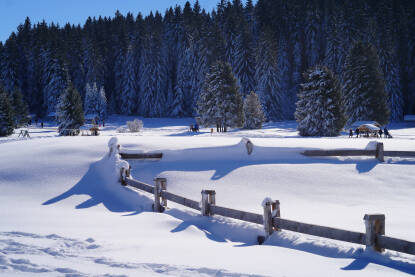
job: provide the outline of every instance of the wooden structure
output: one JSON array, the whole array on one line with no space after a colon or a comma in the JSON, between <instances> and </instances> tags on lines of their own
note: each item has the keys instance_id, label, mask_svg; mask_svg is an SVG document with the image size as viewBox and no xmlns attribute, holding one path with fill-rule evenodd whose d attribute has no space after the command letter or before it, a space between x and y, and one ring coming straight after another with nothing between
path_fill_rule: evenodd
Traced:
<instances>
[{"instance_id":1,"label":"wooden structure","mask_svg":"<svg viewBox=\"0 0 415 277\"><path fill-rule=\"evenodd\" d=\"M27 137L30 138L30 135L28 130L22 130L24 129L20 130L20 132L18 136L18 137L22 136L23 138Z\"/></svg>"},{"instance_id":2,"label":"wooden structure","mask_svg":"<svg viewBox=\"0 0 415 277\"><path fill-rule=\"evenodd\" d=\"M122 159L160 159L163 157L163 153L119 153Z\"/></svg>"},{"instance_id":3,"label":"wooden structure","mask_svg":"<svg viewBox=\"0 0 415 277\"><path fill-rule=\"evenodd\" d=\"M366 214L363 219L365 224L365 233L340 229L295 221L283 218L281 218L281 209L279 200L266 199L263 204L263 214L258 214L220 206L216 204L216 192L213 190L202 190L201 202L184 197L167 191L167 178L154 178L155 186L131 178L130 172L131 168L129 165L120 169L120 183L125 186L137 189L154 195L153 211L158 212L164 212L167 208L167 200L201 212L201 216L209 216L218 215L252 223L263 225L265 236L258 236L258 242L261 243L276 231L286 230L336 240L364 245L370 249L380 252L386 249L392 250L408 254L415 255L415 242L408 241L391 237L385 236L385 215L381 214ZM119 151L120 146L114 147L110 145L110 156L113 151Z\"/></svg>"},{"instance_id":4,"label":"wooden structure","mask_svg":"<svg viewBox=\"0 0 415 277\"><path fill-rule=\"evenodd\" d=\"M415 157L415 151L385 151L384 148L383 143L377 142L375 150L371 150L345 149L323 150L305 150L302 154L306 156L373 156L380 161L384 163L384 156L395 157Z\"/></svg>"}]
</instances>

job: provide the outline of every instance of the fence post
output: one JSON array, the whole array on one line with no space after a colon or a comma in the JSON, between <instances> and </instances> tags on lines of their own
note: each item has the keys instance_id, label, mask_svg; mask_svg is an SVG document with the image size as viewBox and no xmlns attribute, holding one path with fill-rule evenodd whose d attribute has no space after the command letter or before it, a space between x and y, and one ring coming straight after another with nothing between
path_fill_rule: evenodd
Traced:
<instances>
[{"instance_id":1,"label":"fence post","mask_svg":"<svg viewBox=\"0 0 415 277\"><path fill-rule=\"evenodd\" d=\"M377 252L381 252L385 249L383 249L378 245L377 240L377 235L384 235L385 233L385 215L383 214L365 214L364 218L365 222L366 231L365 238L365 244L367 249L370 248Z\"/></svg>"},{"instance_id":2,"label":"fence post","mask_svg":"<svg viewBox=\"0 0 415 277\"><path fill-rule=\"evenodd\" d=\"M202 190L201 194L202 194L201 212L202 216L212 216L213 214L213 213L210 208L211 205L215 205L216 204L216 200L215 198L216 192L213 190Z\"/></svg>"},{"instance_id":3,"label":"fence post","mask_svg":"<svg viewBox=\"0 0 415 277\"><path fill-rule=\"evenodd\" d=\"M280 201L278 200L276 200L272 202L271 209L271 213L272 217L281 217L280 208ZM278 231L281 229L277 228L273 228ZM271 225L273 225L272 220L271 221Z\"/></svg>"},{"instance_id":4,"label":"fence post","mask_svg":"<svg viewBox=\"0 0 415 277\"><path fill-rule=\"evenodd\" d=\"M264 213L263 217L264 221L265 239L269 239L267 238L273 233L272 214L272 201L268 200L264 203L263 207L264 209Z\"/></svg>"},{"instance_id":5,"label":"fence post","mask_svg":"<svg viewBox=\"0 0 415 277\"><path fill-rule=\"evenodd\" d=\"M129 177L130 177L131 168L130 164L128 169L124 168L125 167L120 168L120 183L124 186L128 185L126 183L126 178Z\"/></svg>"},{"instance_id":6,"label":"fence post","mask_svg":"<svg viewBox=\"0 0 415 277\"><path fill-rule=\"evenodd\" d=\"M163 182L166 183L166 179L164 178L155 178L154 181L155 181L154 194L154 201L153 210L156 212L162 212L165 210L161 203L161 198L162 184Z\"/></svg>"},{"instance_id":7,"label":"fence post","mask_svg":"<svg viewBox=\"0 0 415 277\"><path fill-rule=\"evenodd\" d=\"M384 147L383 143L378 142L376 145L375 158L379 160L380 162L384 162Z\"/></svg>"},{"instance_id":8,"label":"fence post","mask_svg":"<svg viewBox=\"0 0 415 277\"><path fill-rule=\"evenodd\" d=\"M159 178L161 183L161 191L166 191L167 189L167 179L165 178ZM162 194L161 197L161 203L165 210L166 207L167 209L167 200Z\"/></svg>"}]
</instances>

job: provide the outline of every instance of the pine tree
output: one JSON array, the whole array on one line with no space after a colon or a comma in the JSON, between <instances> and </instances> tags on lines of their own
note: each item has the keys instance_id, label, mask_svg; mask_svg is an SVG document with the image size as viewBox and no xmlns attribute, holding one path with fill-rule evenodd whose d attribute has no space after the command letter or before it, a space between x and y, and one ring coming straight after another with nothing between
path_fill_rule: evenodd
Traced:
<instances>
[{"instance_id":1,"label":"pine tree","mask_svg":"<svg viewBox=\"0 0 415 277\"><path fill-rule=\"evenodd\" d=\"M66 84L65 83L64 71L58 59L53 57L51 50L46 49L42 49L41 53L42 67L42 74L41 78L42 86L42 90L44 98L43 103L45 107L46 115L51 113L55 113L55 109L58 102L59 97L65 89Z\"/></svg>"},{"instance_id":2,"label":"pine tree","mask_svg":"<svg viewBox=\"0 0 415 277\"><path fill-rule=\"evenodd\" d=\"M277 65L277 44L273 38L269 31L265 31L260 39L259 46L257 49L256 60L256 71L255 75L257 82L257 91L266 114L266 118L270 120L279 120L283 119L283 96L281 93L279 81L280 81Z\"/></svg>"},{"instance_id":3,"label":"pine tree","mask_svg":"<svg viewBox=\"0 0 415 277\"><path fill-rule=\"evenodd\" d=\"M28 120L28 107L26 102L24 101L22 93L16 88L12 95L12 104L14 119L15 126L18 127L22 126L27 124Z\"/></svg>"},{"instance_id":4,"label":"pine tree","mask_svg":"<svg viewBox=\"0 0 415 277\"><path fill-rule=\"evenodd\" d=\"M97 113L101 121L105 120L107 117L107 99L105 93L104 87L101 87L100 91L99 92L97 104Z\"/></svg>"},{"instance_id":5,"label":"pine tree","mask_svg":"<svg viewBox=\"0 0 415 277\"><path fill-rule=\"evenodd\" d=\"M230 65L221 61L217 61L211 68L210 71L207 75L205 81L204 89L200 96L198 103L198 113L199 113L202 125L207 126L216 124L217 128L226 132L228 127L242 127L243 123L243 105L236 78L234 76Z\"/></svg>"},{"instance_id":6,"label":"pine tree","mask_svg":"<svg viewBox=\"0 0 415 277\"><path fill-rule=\"evenodd\" d=\"M134 56L134 52L132 46L130 45L127 50L127 52L124 61L122 80L121 101L122 105L121 106L121 112L124 114L131 115L135 113L137 109L139 103L138 94L138 86L136 70L136 62Z\"/></svg>"},{"instance_id":7,"label":"pine tree","mask_svg":"<svg viewBox=\"0 0 415 277\"><path fill-rule=\"evenodd\" d=\"M348 117L348 126L356 121L367 120L376 121L383 126L389 122L390 111L387 102L387 95L384 88L384 82L383 75L380 68L379 58L376 50L373 45L361 42L355 43L346 59L343 71L343 99L345 107L346 116Z\"/></svg>"},{"instance_id":8,"label":"pine tree","mask_svg":"<svg viewBox=\"0 0 415 277\"><path fill-rule=\"evenodd\" d=\"M341 101L341 94L338 82L331 70L323 66L317 66L308 70L304 75L304 82L298 95L297 109L295 115L298 124L297 128L301 136L338 136L346 121L343 113Z\"/></svg>"},{"instance_id":9,"label":"pine tree","mask_svg":"<svg viewBox=\"0 0 415 277\"><path fill-rule=\"evenodd\" d=\"M13 120L13 114L12 107L9 100L7 93L5 92L1 86L0 87L0 137L4 136L8 136L12 134L13 132L14 127Z\"/></svg>"},{"instance_id":10,"label":"pine tree","mask_svg":"<svg viewBox=\"0 0 415 277\"><path fill-rule=\"evenodd\" d=\"M84 115L82 107L82 100L80 95L76 89L73 86L69 79L67 82L67 87L63 94L60 96L58 105L57 106L57 117L59 126L58 127L59 134L65 136L76 134L79 134L79 129L84 123Z\"/></svg>"},{"instance_id":11,"label":"pine tree","mask_svg":"<svg viewBox=\"0 0 415 277\"><path fill-rule=\"evenodd\" d=\"M97 107L98 101L97 103L98 97L98 91L97 84L94 82L92 85L89 83L86 84L85 93L84 107L84 111L85 115L97 115Z\"/></svg>"},{"instance_id":12,"label":"pine tree","mask_svg":"<svg viewBox=\"0 0 415 277\"><path fill-rule=\"evenodd\" d=\"M257 94L252 91L249 95L247 95L244 101L244 107L243 105L244 115L244 128L249 129L261 129L262 127L263 122L265 121L265 117L262 108L262 106L257 95Z\"/></svg>"}]
</instances>

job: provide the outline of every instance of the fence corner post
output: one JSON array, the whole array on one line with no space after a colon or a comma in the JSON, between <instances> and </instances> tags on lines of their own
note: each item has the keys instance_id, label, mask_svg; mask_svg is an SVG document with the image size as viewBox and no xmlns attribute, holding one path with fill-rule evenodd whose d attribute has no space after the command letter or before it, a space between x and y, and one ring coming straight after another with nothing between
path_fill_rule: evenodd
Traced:
<instances>
[{"instance_id":1,"label":"fence corner post","mask_svg":"<svg viewBox=\"0 0 415 277\"><path fill-rule=\"evenodd\" d=\"M213 190L202 190L201 195L202 193L201 212L202 216L212 216L213 214L212 209L211 211L210 207L216 204L216 196L215 198L216 192Z\"/></svg>"},{"instance_id":2,"label":"fence corner post","mask_svg":"<svg viewBox=\"0 0 415 277\"><path fill-rule=\"evenodd\" d=\"M384 235L385 233L385 215L383 214L365 214L364 218L366 231L365 237L365 241L366 249L371 249L377 252L381 252L385 250L378 245L377 236L380 235Z\"/></svg>"},{"instance_id":3,"label":"fence corner post","mask_svg":"<svg viewBox=\"0 0 415 277\"><path fill-rule=\"evenodd\" d=\"M166 178L155 178L154 181L155 181L154 194L154 201L153 210L156 212L163 212L165 209L162 204L161 201L161 196L163 188L163 183L165 184L164 187L165 189L166 187Z\"/></svg>"},{"instance_id":4,"label":"fence corner post","mask_svg":"<svg viewBox=\"0 0 415 277\"><path fill-rule=\"evenodd\" d=\"M383 143L379 142L376 145L375 158L379 160L380 162L384 162L384 147Z\"/></svg>"}]
</instances>

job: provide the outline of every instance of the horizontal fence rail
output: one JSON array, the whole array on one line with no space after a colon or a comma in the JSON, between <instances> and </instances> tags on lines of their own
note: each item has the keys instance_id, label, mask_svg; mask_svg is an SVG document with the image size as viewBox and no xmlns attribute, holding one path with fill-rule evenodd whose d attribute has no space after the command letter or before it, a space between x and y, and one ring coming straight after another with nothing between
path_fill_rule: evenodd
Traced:
<instances>
[{"instance_id":1,"label":"horizontal fence rail","mask_svg":"<svg viewBox=\"0 0 415 277\"><path fill-rule=\"evenodd\" d=\"M163 157L163 153L119 153L122 159L160 159Z\"/></svg>"},{"instance_id":2,"label":"horizontal fence rail","mask_svg":"<svg viewBox=\"0 0 415 277\"><path fill-rule=\"evenodd\" d=\"M145 191L149 193L153 193L154 191L154 186L152 186L148 184L142 182L129 178L125 178L125 183L128 185L141 190Z\"/></svg>"},{"instance_id":3,"label":"horizontal fence rail","mask_svg":"<svg viewBox=\"0 0 415 277\"><path fill-rule=\"evenodd\" d=\"M120 183L125 186L130 186L149 193L154 194L154 199L153 210L157 212L163 212L167 207L167 201L171 201L189 208L200 211L203 216L209 216L218 215L243 221L262 225L264 226L265 236L258 237L258 242L262 242L276 231L285 230L336 240L364 245L368 248L381 252L385 249L388 249L408 254L415 255L415 242L385 236L385 216L382 214L365 214L364 219L366 232L364 233L300 222L286 219L280 217L280 201L266 198L263 203L263 215L220 206L216 205L216 192L213 190L201 190L202 198L201 202L196 201L167 191L167 180L164 178L154 178L155 185L153 186L131 178L130 173L131 167L127 168L121 168L120 173ZM377 150L328 150L329 154L333 155L341 153L347 153L353 155L358 155L355 153L366 153L373 154L384 148L377 146ZM406 151L389 151L393 154L400 155ZM322 150L312 150L307 152L316 155Z\"/></svg>"},{"instance_id":4,"label":"horizontal fence rail","mask_svg":"<svg viewBox=\"0 0 415 277\"><path fill-rule=\"evenodd\" d=\"M303 152L303 155L308 156L374 156L376 151L374 150L357 150L359 149L353 150L343 150L340 149L336 150L307 150Z\"/></svg>"},{"instance_id":5,"label":"horizontal fence rail","mask_svg":"<svg viewBox=\"0 0 415 277\"><path fill-rule=\"evenodd\" d=\"M194 200L189 199L166 191L162 191L161 194L162 197L175 203L180 204L189 208L191 208L200 211L201 209L199 206L199 202Z\"/></svg>"},{"instance_id":6,"label":"horizontal fence rail","mask_svg":"<svg viewBox=\"0 0 415 277\"><path fill-rule=\"evenodd\" d=\"M360 244L365 244L365 234L363 233L350 231L329 227L322 226L311 224L303 223L295 221L274 217L273 220L273 226L278 229L282 229L305 234L321 237L337 240L353 243Z\"/></svg>"},{"instance_id":7,"label":"horizontal fence rail","mask_svg":"<svg viewBox=\"0 0 415 277\"><path fill-rule=\"evenodd\" d=\"M415 151L384 151L384 155L386 156L395 157L415 157Z\"/></svg>"},{"instance_id":8,"label":"horizontal fence rail","mask_svg":"<svg viewBox=\"0 0 415 277\"><path fill-rule=\"evenodd\" d=\"M377 236L377 241L378 245L382 248L388 249L404 253L415 255L415 243L413 242L408 241L394 238L385 236Z\"/></svg>"},{"instance_id":9,"label":"horizontal fence rail","mask_svg":"<svg viewBox=\"0 0 415 277\"><path fill-rule=\"evenodd\" d=\"M322 150L305 150L302 154L306 156L373 156L380 161L384 163L384 156L395 157L415 157L415 151L384 151L383 143L377 142L375 150L369 150L365 149L361 150L357 149L344 149Z\"/></svg>"},{"instance_id":10,"label":"horizontal fence rail","mask_svg":"<svg viewBox=\"0 0 415 277\"><path fill-rule=\"evenodd\" d=\"M211 213L215 214L236 219L243 221L259 224L263 225L263 216L259 214L252 213L233 209L214 205L210 207Z\"/></svg>"}]
</instances>

